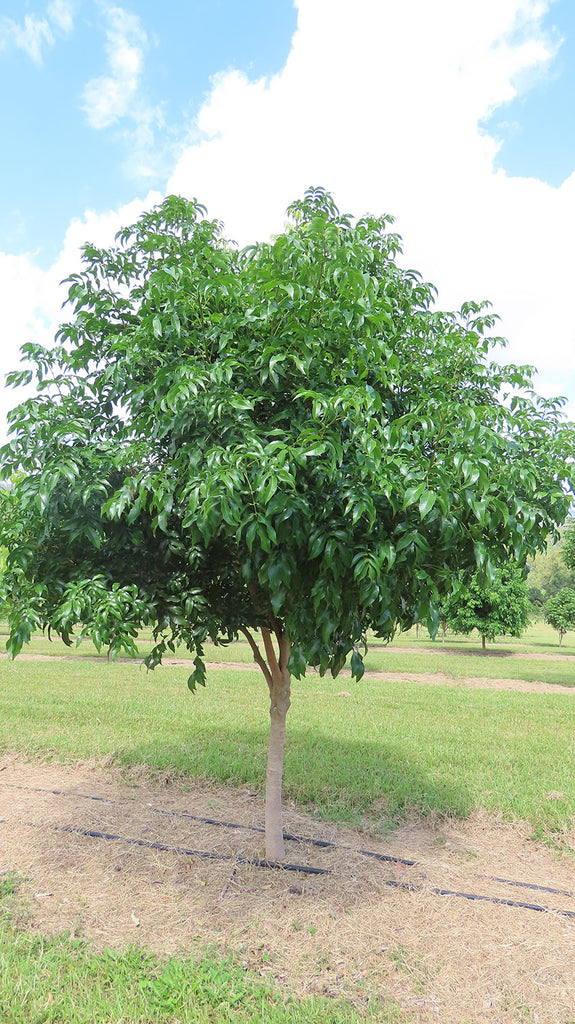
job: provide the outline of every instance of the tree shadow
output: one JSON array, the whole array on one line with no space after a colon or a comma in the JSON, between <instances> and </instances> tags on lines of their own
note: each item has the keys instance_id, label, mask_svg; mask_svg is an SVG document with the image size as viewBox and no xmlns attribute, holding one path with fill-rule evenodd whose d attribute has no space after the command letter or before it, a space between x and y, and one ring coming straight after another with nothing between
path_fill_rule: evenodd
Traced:
<instances>
[{"instance_id":1,"label":"tree shadow","mask_svg":"<svg viewBox=\"0 0 575 1024\"><path fill-rule=\"evenodd\" d=\"M489 647L484 650L480 647L476 648L459 648L441 644L441 650L447 654L465 657L498 658L503 658L512 657L515 652L511 649L505 648L497 648Z\"/></svg>"},{"instance_id":2,"label":"tree shadow","mask_svg":"<svg viewBox=\"0 0 575 1024\"><path fill-rule=\"evenodd\" d=\"M406 755L398 744L375 741L341 740L289 723L284 765L283 799L323 819L359 825L368 817L370 824L386 829L414 811L423 816L465 818L473 809L473 802L464 780L453 776L453 766L440 765L431 772ZM161 745L143 742L118 752L118 759L126 765L143 764L179 775L236 786L247 785L256 792L264 793L268 735L264 724L261 730L238 727L234 731Z\"/></svg>"},{"instance_id":3,"label":"tree shadow","mask_svg":"<svg viewBox=\"0 0 575 1024\"><path fill-rule=\"evenodd\" d=\"M415 641L413 646L420 646L419 652L412 651L410 652L423 655L427 653L435 654L442 654L466 657L511 657L514 653L514 649L488 647L484 651L482 647L456 646L452 644L445 644L440 641L430 641L424 643ZM398 654L403 650L402 645L381 645L369 644L366 662L370 652L381 653L388 651Z\"/></svg>"}]
</instances>

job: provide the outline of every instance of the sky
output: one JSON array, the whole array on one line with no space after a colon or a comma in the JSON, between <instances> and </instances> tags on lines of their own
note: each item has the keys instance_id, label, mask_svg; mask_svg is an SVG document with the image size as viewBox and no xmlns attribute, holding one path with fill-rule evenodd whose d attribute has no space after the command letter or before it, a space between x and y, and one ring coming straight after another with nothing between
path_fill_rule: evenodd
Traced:
<instances>
[{"instance_id":1,"label":"sky","mask_svg":"<svg viewBox=\"0 0 575 1024\"><path fill-rule=\"evenodd\" d=\"M567 397L566 413L575 420L575 322L572 297L575 274L575 6L571 0L331 0L141 0L116 4L103 0L0 0L0 377L18 366L20 345L31 340L49 344L64 313L61 280L79 268L82 243L112 244L114 233L171 192L200 199L240 245L282 230L287 205L312 185L329 188L341 210L354 215L391 213L404 243L404 262L437 286L439 308L458 308L463 301L489 299L501 319L497 330L509 340L501 359L537 366L537 391ZM5 412L18 401L18 392L0 391L0 438L5 436Z\"/></svg>"}]
</instances>

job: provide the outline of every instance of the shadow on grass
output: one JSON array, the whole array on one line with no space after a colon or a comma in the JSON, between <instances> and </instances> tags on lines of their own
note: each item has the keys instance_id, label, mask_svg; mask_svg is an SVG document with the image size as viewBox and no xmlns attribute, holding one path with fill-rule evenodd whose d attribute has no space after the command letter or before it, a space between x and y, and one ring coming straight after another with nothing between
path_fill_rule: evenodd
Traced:
<instances>
[{"instance_id":1,"label":"shadow on grass","mask_svg":"<svg viewBox=\"0 0 575 1024\"><path fill-rule=\"evenodd\" d=\"M453 778L453 766L442 766L431 773L406 757L398 747L378 741L342 742L316 732L312 735L300 726L289 727L289 722L284 764L284 799L324 819L358 825L367 817L371 824L385 829L413 811L423 816L465 818L474 808L464 780ZM235 786L247 785L256 792L264 793L267 750L267 736L264 731L238 728L233 735L214 735L199 741L192 740L159 746L143 742L115 753L123 766L146 765L161 772Z\"/></svg>"},{"instance_id":2,"label":"shadow on grass","mask_svg":"<svg viewBox=\"0 0 575 1024\"><path fill-rule=\"evenodd\" d=\"M551 653L560 653L565 655L575 657L575 650L572 645L563 643L561 646L557 640L555 643L546 642L540 641L542 642L531 641L528 647L540 648Z\"/></svg>"},{"instance_id":3,"label":"shadow on grass","mask_svg":"<svg viewBox=\"0 0 575 1024\"><path fill-rule=\"evenodd\" d=\"M496 648L490 647L484 650L480 647L454 646L453 642L444 645L440 640L436 642L429 640L424 643L416 641L410 647L414 653L425 655L426 653L452 655L457 656L502 658L511 657L517 652L507 648ZM367 652L375 652L380 653L388 651L397 654L406 649L401 645L380 645L370 644ZM419 646L419 650L415 650Z\"/></svg>"},{"instance_id":4,"label":"shadow on grass","mask_svg":"<svg viewBox=\"0 0 575 1024\"><path fill-rule=\"evenodd\" d=\"M484 650L480 647L476 648L462 648L444 645L442 643L441 650L449 655L488 658L503 658L512 657L516 651L505 648L495 648L489 647Z\"/></svg>"}]
</instances>

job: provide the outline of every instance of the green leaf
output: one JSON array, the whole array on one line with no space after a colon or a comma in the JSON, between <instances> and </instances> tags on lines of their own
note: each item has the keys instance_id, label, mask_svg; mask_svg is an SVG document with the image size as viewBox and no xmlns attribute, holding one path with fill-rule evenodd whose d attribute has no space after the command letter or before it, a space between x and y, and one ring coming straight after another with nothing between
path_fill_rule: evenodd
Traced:
<instances>
[{"instance_id":1,"label":"green leaf","mask_svg":"<svg viewBox=\"0 0 575 1024\"><path fill-rule=\"evenodd\" d=\"M433 492L428 490L424 490L421 495L419 502L419 509L422 520L429 513L436 503L437 495Z\"/></svg>"},{"instance_id":2,"label":"green leaf","mask_svg":"<svg viewBox=\"0 0 575 1024\"><path fill-rule=\"evenodd\" d=\"M425 483L420 483L420 484L413 486L407 488L404 495L403 508L406 509L418 502L425 489Z\"/></svg>"},{"instance_id":3,"label":"green leaf","mask_svg":"<svg viewBox=\"0 0 575 1024\"><path fill-rule=\"evenodd\" d=\"M351 655L350 666L352 676L358 681L361 679L365 672L365 668L362 655L356 650L354 650Z\"/></svg>"},{"instance_id":4,"label":"green leaf","mask_svg":"<svg viewBox=\"0 0 575 1024\"><path fill-rule=\"evenodd\" d=\"M187 686L192 693L195 693L198 685L205 687L206 683L206 671L205 664L202 658L197 655L194 659L194 670L188 678L187 681Z\"/></svg>"},{"instance_id":5,"label":"green leaf","mask_svg":"<svg viewBox=\"0 0 575 1024\"><path fill-rule=\"evenodd\" d=\"M296 679L302 678L305 674L307 663L305 656L301 648L296 645L291 650L288 666L291 673Z\"/></svg>"}]
</instances>

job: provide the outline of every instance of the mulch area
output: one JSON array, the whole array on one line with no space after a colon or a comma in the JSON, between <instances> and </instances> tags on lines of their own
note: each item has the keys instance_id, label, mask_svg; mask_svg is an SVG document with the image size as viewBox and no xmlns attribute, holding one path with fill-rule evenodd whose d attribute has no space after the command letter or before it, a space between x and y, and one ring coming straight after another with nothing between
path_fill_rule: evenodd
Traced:
<instances>
[{"instance_id":1,"label":"mulch area","mask_svg":"<svg viewBox=\"0 0 575 1024\"><path fill-rule=\"evenodd\" d=\"M73 766L26 760L16 754L0 757L0 871L14 870L21 876L27 928L45 933L66 932L91 939L97 948L120 947L138 942L162 954L190 953L206 942L234 951L245 966L301 994L346 995L362 1008L376 995L394 999L412 1022L510 1024L528 1020L542 1024L567 1024L575 1019L575 919L560 912L575 912L575 859L529 839L529 830L477 814L464 822L431 823L413 820L382 838L324 823L286 807L284 828L302 838L288 844L288 860L326 874L260 868L245 862L263 856L261 827L263 814L261 797L246 789L234 790L151 777L145 769L122 772L110 764L91 762ZM437 889L545 906L543 911L437 893ZM362 849L418 863L411 865L364 856ZM552 893L511 885L514 880L563 891ZM194 820L188 815L247 826L230 828ZM323 850L308 841L314 838L332 841L336 847ZM122 838L111 839L83 834L92 831ZM566 838L575 846L575 832Z\"/></svg>"}]
</instances>

